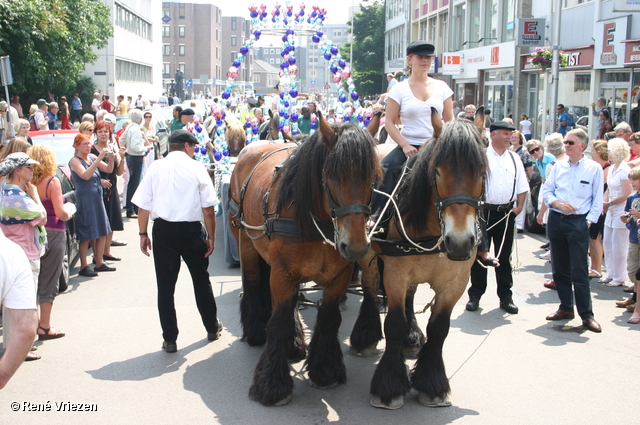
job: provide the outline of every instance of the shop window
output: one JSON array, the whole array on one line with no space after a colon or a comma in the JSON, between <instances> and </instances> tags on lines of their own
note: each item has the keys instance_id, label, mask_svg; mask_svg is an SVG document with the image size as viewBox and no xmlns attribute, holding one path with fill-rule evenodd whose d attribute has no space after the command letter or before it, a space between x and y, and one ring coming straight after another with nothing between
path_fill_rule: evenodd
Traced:
<instances>
[{"instance_id":1,"label":"shop window","mask_svg":"<svg viewBox=\"0 0 640 425\"><path fill-rule=\"evenodd\" d=\"M591 84L590 78L590 74L575 74L574 81L574 90L577 91L589 91L590 89L590 82Z\"/></svg>"}]
</instances>

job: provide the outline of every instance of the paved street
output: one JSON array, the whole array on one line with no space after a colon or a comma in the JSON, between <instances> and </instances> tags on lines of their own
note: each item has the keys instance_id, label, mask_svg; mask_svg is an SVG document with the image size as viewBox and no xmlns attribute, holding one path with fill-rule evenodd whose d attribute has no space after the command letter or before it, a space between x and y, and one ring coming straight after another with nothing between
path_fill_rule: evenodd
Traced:
<instances>
[{"instance_id":1,"label":"paved street","mask_svg":"<svg viewBox=\"0 0 640 425\"><path fill-rule=\"evenodd\" d=\"M184 266L177 287L176 300L180 332L177 354L167 354L160 349L162 340L155 300L156 294L153 261L141 254L137 246L137 223L129 222L117 237L130 241L127 247L114 248L113 254L123 257L116 272L90 279L78 277L76 267L69 290L58 297L54 305L52 324L68 334L62 339L35 343L43 359L23 365L0 395L0 424L162 424L166 423L275 424L311 424L338 422L345 424L418 423L502 424L513 423L542 424L556 423L579 424L629 423L638 413L635 389L640 327L625 323L630 314L614 307L614 301L623 299L622 289L605 287L592 280L594 312L603 329L602 335L583 331L579 319L558 323L546 322L544 317L557 309L557 294L541 285L550 272L549 263L537 258L542 239L536 235L518 235L516 262L522 266L515 278L514 301L520 308L519 315L508 315L499 309L493 279L477 313L465 312L466 295L456 306L443 354L452 388L453 407L432 409L419 405L415 393L407 396L404 408L396 411L377 410L368 405L368 386L379 356L364 358L351 355L346 343L361 299L350 294L340 333L348 376L347 384L328 390L313 389L307 384L302 361L293 365L295 385L293 401L285 407L267 408L248 398L248 390L261 348L253 348L240 341L238 305L241 288L239 269L225 265L219 218L217 245L209 265L220 316L225 328L220 340L209 344L196 308L188 272ZM56 412L60 403L94 403L95 412ZM416 298L416 310L420 309L432 298L432 292L423 284ZM23 411L23 402L52 404L51 412ZM315 321L315 308L301 311L308 331ZM10 409L13 401L21 403L18 413ZM422 314L418 319L424 329L428 315ZM320 293L310 293L309 298L319 299Z\"/></svg>"}]
</instances>

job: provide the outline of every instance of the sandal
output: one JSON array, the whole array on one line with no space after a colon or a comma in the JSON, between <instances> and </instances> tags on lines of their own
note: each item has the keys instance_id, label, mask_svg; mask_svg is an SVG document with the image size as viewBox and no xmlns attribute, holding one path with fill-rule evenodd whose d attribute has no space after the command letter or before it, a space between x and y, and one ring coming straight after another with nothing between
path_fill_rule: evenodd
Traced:
<instances>
[{"instance_id":1,"label":"sandal","mask_svg":"<svg viewBox=\"0 0 640 425\"><path fill-rule=\"evenodd\" d=\"M116 271L116 268L114 267L109 266L107 263L103 263L102 265L98 267L94 267L94 271L97 272L103 272L112 271Z\"/></svg>"},{"instance_id":2,"label":"sandal","mask_svg":"<svg viewBox=\"0 0 640 425\"><path fill-rule=\"evenodd\" d=\"M589 277L592 278L601 278L602 276L602 274L601 273L596 271L597 270L589 269Z\"/></svg>"},{"instance_id":3,"label":"sandal","mask_svg":"<svg viewBox=\"0 0 640 425\"><path fill-rule=\"evenodd\" d=\"M634 290L634 286L632 285L633 286L625 287L623 291L627 293L632 293L636 292Z\"/></svg>"},{"instance_id":4,"label":"sandal","mask_svg":"<svg viewBox=\"0 0 640 425\"><path fill-rule=\"evenodd\" d=\"M627 322L627 323L632 324L640 324L640 317L631 317Z\"/></svg>"},{"instance_id":5,"label":"sandal","mask_svg":"<svg viewBox=\"0 0 640 425\"><path fill-rule=\"evenodd\" d=\"M635 304L635 301L633 301L633 298L629 298L623 301L616 301L615 303L617 307L621 308L625 308L629 305Z\"/></svg>"},{"instance_id":6,"label":"sandal","mask_svg":"<svg viewBox=\"0 0 640 425\"><path fill-rule=\"evenodd\" d=\"M29 352L26 357L25 360L26 361L32 361L40 359L42 357L38 354L33 352Z\"/></svg>"},{"instance_id":7,"label":"sandal","mask_svg":"<svg viewBox=\"0 0 640 425\"><path fill-rule=\"evenodd\" d=\"M48 328L43 328L42 326L38 326L38 330L42 330L46 333L42 334L38 333L39 340L47 340L60 338L65 336L66 335L64 332L60 331L56 331L53 333L51 333L51 326Z\"/></svg>"},{"instance_id":8,"label":"sandal","mask_svg":"<svg viewBox=\"0 0 640 425\"><path fill-rule=\"evenodd\" d=\"M78 274L82 276L90 277L94 277L98 276L98 273L97 273L88 266L86 266L80 270Z\"/></svg>"},{"instance_id":9,"label":"sandal","mask_svg":"<svg viewBox=\"0 0 640 425\"><path fill-rule=\"evenodd\" d=\"M599 279L599 283L604 284L611 282L614 279L606 277L608 278L603 278Z\"/></svg>"},{"instance_id":10,"label":"sandal","mask_svg":"<svg viewBox=\"0 0 640 425\"><path fill-rule=\"evenodd\" d=\"M613 281L607 282L606 281L605 286L612 287L618 287L623 285L623 282L619 281L615 281L611 280Z\"/></svg>"},{"instance_id":11,"label":"sandal","mask_svg":"<svg viewBox=\"0 0 640 425\"><path fill-rule=\"evenodd\" d=\"M486 267L499 267L500 265L499 260L491 256L484 260L479 256L477 256L475 260Z\"/></svg>"}]
</instances>

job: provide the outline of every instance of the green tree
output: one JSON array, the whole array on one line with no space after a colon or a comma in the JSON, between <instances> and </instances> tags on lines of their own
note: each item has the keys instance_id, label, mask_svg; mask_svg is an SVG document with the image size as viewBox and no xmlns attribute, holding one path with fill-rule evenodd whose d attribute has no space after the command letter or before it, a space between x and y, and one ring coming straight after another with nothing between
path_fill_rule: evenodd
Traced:
<instances>
[{"instance_id":1,"label":"green tree","mask_svg":"<svg viewBox=\"0 0 640 425\"><path fill-rule=\"evenodd\" d=\"M360 5L362 10L353 16L353 26L349 28L349 33L353 27L353 62L350 57L351 43L349 42L339 48L343 58L352 63L352 77L358 93L363 96L377 94L383 91L384 71L384 53L385 39L384 30L385 26L384 13L384 2L377 0L365 0ZM347 23L351 25L351 21Z\"/></svg>"},{"instance_id":2,"label":"green tree","mask_svg":"<svg viewBox=\"0 0 640 425\"><path fill-rule=\"evenodd\" d=\"M0 56L8 55L11 59L14 83L10 88L10 92L20 94L26 99L38 99L47 91L58 94L73 91L81 79L86 63L94 63L98 57L93 48L102 48L106 46L107 40L113 33L109 7L97 0L0 0Z\"/></svg>"}]
</instances>

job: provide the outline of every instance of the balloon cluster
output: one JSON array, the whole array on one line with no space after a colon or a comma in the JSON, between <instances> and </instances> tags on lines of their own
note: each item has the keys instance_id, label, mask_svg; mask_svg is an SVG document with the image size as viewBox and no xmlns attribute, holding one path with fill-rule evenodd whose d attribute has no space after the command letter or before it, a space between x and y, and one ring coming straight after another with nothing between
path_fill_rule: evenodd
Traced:
<instances>
[{"instance_id":1,"label":"balloon cluster","mask_svg":"<svg viewBox=\"0 0 640 425\"><path fill-rule=\"evenodd\" d=\"M225 138L225 127L224 122L225 114L223 110L216 106L214 106L212 110L212 115L215 120L215 127L213 144L214 146L213 158L218 164L221 160L225 164L230 163L228 145Z\"/></svg>"},{"instance_id":2,"label":"balloon cluster","mask_svg":"<svg viewBox=\"0 0 640 425\"><path fill-rule=\"evenodd\" d=\"M260 140L259 131L260 122L258 118L247 115L245 119L246 119L245 125L246 131L246 143L247 145L252 142Z\"/></svg>"},{"instance_id":3,"label":"balloon cluster","mask_svg":"<svg viewBox=\"0 0 640 425\"><path fill-rule=\"evenodd\" d=\"M196 116L193 123L190 123L186 125L185 129L191 133L198 141L198 145L195 146L194 158L197 160L206 164L209 162L209 158L207 152L205 133L200 122L199 118Z\"/></svg>"}]
</instances>

